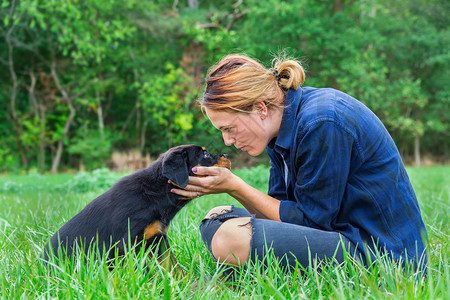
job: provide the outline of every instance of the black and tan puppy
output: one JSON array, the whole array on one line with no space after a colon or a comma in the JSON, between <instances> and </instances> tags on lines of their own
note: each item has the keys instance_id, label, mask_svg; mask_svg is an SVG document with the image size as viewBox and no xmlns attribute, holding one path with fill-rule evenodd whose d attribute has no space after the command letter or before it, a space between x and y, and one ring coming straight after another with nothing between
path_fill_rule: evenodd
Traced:
<instances>
[{"instance_id":1,"label":"black and tan puppy","mask_svg":"<svg viewBox=\"0 0 450 300\"><path fill-rule=\"evenodd\" d=\"M129 241L137 244L136 250L140 249L141 241L145 240L146 249L153 244L161 242L164 248L168 248L167 232L170 222L180 209L190 201L182 199L177 195L169 192L174 186L168 183L168 179L180 187L186 187L189 175L193 175L191 169L196 166L217 166L230 168L230 162L225 155L212 155L203 147L192 145L185 145L170 149L149 166L121 179L109 190L92 201L82 210L59 229L53 236L45 248L44 259L48 261L50 250L57 258L59 252L70 258L77 244L86 253L94 246L99 248L100 252L107 251L109 258L114 257L116 251L120 255L124 254Z\"/></svg>"}]
</instances>

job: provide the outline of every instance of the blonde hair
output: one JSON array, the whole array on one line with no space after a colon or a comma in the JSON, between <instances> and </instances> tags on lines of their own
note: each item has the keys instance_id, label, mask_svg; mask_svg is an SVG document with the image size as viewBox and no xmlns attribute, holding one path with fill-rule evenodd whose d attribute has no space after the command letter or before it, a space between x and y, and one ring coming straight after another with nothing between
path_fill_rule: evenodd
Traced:
<instances>
[{"instance_id":1,"label":"blonde hair","mask_svg":"<svg viewBox=\"0 0 450 300\"><path fill-rule=\"evenodd\" d=\"M272 62L272 69L266 69L263 65L247 56L239 54L232 54L224 57L215 65L209 70L206 79L206 85L203 97L200 101L202 108L231 112L251 112L255 103L264 102L268 108L272 106L278 107L282 107L284 103L286 92L290 89L296 90L305 81L305 73L303 68L300 63L296 60L277 57Z\"/></svg>"}]
</instances>

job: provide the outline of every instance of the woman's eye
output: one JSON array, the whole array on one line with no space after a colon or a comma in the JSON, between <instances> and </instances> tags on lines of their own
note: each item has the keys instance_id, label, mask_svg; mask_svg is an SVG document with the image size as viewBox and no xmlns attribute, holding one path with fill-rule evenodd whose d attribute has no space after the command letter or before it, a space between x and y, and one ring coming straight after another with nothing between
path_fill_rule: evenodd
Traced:
<instances>
[{"instance_id":1,"label":"woman's eye","mask_svg":"<svg viewBox=\"0 0 450 300\"><path fill-rule=\"evenodd\" d=\"M223 130L227 133L231 133L232 129L230 128L226 128Z\"/></svg>"}]
</instances>

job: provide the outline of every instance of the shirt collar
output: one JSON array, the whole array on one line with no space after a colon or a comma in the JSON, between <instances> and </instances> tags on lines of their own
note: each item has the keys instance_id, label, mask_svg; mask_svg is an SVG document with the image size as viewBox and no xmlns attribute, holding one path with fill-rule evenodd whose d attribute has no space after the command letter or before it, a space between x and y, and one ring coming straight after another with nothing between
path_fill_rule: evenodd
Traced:
<instances>
[{"instance_id":1,"label":"shirt collar","mask_svg":"<svg viewBox=\"0 0 450 300\"><path fill-rule=\"evenodd\" d=\"M300 102L303 92L301 86L296 90L290 89L287 93L284 108L281 124L279 129L278 136L271 140L268 147L272 149L276 146L283 148L287 150L290 148L292 141L292 130L296 128L296 118L298 111L300 107Z\"/></svg>"}]
</instances>

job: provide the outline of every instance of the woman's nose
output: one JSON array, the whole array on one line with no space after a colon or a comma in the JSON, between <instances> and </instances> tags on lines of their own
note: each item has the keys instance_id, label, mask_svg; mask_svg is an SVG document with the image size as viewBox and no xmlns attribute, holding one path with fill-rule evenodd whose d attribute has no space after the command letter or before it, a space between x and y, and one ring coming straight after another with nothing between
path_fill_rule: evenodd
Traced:
<instances>
[{"instance_id":1,"label":"woman's nose","mask_svg":"<svg viewBox=\"0 0 450 300\"><path fill-rule=\"evenodd\" d=\"M223 133L223 139L226 146L230 146L234 144L235 140L229 135L231 134Z\"/></svg>"}]
</instances>

